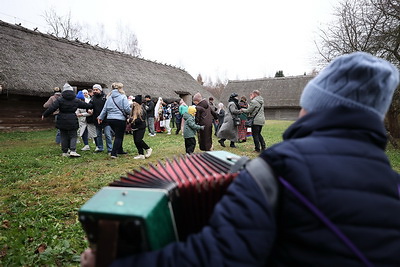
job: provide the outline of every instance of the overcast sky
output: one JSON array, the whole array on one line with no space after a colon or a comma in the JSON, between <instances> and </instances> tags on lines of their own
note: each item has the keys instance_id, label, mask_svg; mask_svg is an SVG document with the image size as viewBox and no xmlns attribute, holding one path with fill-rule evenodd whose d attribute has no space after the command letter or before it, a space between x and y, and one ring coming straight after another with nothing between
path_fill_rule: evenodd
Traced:
<instances>
[{"instance_id":1,"label":"overcast sky","mask_svg":"<svg viewBox=\"0 0 400 267\"><path fill-rule=\"evenodd\" d=\"M336 0L249 0L245 1L231 0L113 0L0 0L0 20L12 23L20 23L24 26L31 29L38 27L42 32L46 32L47 26L43 17L44 12L52 8L60 15L65 15L71 12L72 19L79 24L95 28L104 23L105 30L112 40L117 38L118 25L125 25L135 32L144 58L155 61L174 65L186 69L195 79L199 73L204 79L209 78L215 81L218 76L221 80L252 79L274 76L276 71L282 70L285 76L293 76L311 72L316 66L315 58L318 54L314 43L318 30L331 20Z\"/></svg>"}]
</instances>

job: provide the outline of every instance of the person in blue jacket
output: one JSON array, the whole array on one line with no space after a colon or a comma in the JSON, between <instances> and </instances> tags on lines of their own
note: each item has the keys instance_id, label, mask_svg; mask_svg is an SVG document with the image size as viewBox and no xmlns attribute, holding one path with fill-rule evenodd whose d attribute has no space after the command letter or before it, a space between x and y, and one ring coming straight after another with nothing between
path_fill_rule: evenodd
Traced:
<instances>
[{"instance_id":1,"label":"person in blue jacket","mask_svg":"<svg viewBox=\"0 0 400 267\"><path fill-rule=\"evenodd\" d=\"M99 125L102 124L103 120L107 119L108 124L110 125L115 134L113 146L111 152L111 158L114 159L119 155L126 154L128 153L123 150L123 142L126 126L126 122L127 118L131 112L130 106L124 90L123 89L123 84L118 82L112 83L112 91L108 96L103 108L97 119Z\"/></svg>"},{"instance_id":2,"label":"person in blue jacket","mask_svg":"<svg viewBox=\"0 0 400 267\"><path fill-rule=\"evenodd\" d=\"M287 129L283 135L284 141L269 148L242 170L230 186L226 194L216 206L208 225L200 232L192 235L184 242L171 243L162 249L115 260L111 266L324 266L400 266L400 188L400 176L391 167L385 152L387 137L383 122L394 92L399 83L399 70L387 61L362 52L358 52L338 57L306 85L300 99L301 108L299 119ZM252 174L251 163L259 159L270 166L275 178L280 181L284 178L346 236L362 255L363 259L351 249L295 196L282 182L269 192L270 196L278 191L276 202L272 203ZM81 266L93 264L93 251L88 250L81 255Z\"/></svg>"}]
</instances>

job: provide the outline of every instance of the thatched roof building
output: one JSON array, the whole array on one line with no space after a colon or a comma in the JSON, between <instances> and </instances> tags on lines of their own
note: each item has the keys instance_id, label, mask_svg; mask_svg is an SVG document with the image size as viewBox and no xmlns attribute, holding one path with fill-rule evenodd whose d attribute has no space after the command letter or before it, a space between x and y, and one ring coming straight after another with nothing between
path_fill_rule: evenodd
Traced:
<instances>
[{"instance_id":1,"label":"thatched roof building","mask_svg":"<svg viewBox=\"0 0 400 267\"><path fill-rule=\"evenodd\" d=\"M109 88L113 82L123 82L127 95L148 94L155 98L160 96L168 100L183 98L191 104L191 96L197 92L201 92L203 96L208 98L211 94L205 90L193 77L184 70L173 66L157 63L143 59L78 41L71 41L27 29L21 26L13 25L0 21L0 87L0 100L3 107L6 100L10 100L10 96L30 96L33 101L37 96L45 99L36 100L42 104L51 95L55 86L61 87L66 81L78 90L91 87L95 83L99 83L105 88ZM5 114L0 109L0 123ZM42 110L34 114L39 116Z\"/></svg>"},{"instance_id":2,"label":"thatched roof building","mask_svg":"<svg viewBox=\"0 0 400 267\"><path fill-rule=\"evenodd\" d=\"M267 119L274 120L295 120L297 117L300 109L299 102L300 96L304 87L314 76L296 76L294 77L271 78L237 81L229 81L221 96L221 100L226 104L226 102L229 98L230 94L234 92L240 96L245 95L249 101L249 94L254 90L259 90L265 102L265 114Z\"/></svg>"}]
</instances>

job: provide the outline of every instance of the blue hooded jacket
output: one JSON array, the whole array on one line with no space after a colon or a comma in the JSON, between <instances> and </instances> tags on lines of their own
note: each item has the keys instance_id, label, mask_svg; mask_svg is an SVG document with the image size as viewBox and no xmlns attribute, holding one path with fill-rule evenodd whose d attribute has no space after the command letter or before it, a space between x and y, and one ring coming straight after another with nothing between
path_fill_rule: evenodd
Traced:
<instances>
[{"instance_id":1,"label":"blue hooded jacket","mask_svg":"<svg viewBox=\"0 0 400 267\"><path fill-rule=\"evenodd\" d=\"M400 266L400 198L399 194L400 178L392 169L384 151L387 140L382 122L379 117L372 113L343 107L338 107L322 112L308 114L293 124L284 134L284 141L266 150L261 156L270 164L276 175L284 177L302 193L330 219L362 252L375 266ZM340 240L289 192L281 187L276 213L274 213L253 179L245 169L238 176L228 189L227 193L216 206L208 226L204 227L201 232L190 236L186 242L173 243L160 250L141 254L115 261L112 266L305 266L362 266L360 261Z\"/></svg>"},{"instance_id":2,"label":"blue hooded jacket","mask_svg":"<svg viewBox=\"0 0 400 267\"><path fill-rule=\"evenodd\" d=\"M119 93L117 89L113 89L111 94L107 99L103 108L98 118L102 120L106 118L109 120L112 119L121 120L125 120L127 115L131 114L131 109L127 98L125 94L123 94Z\"/></svg>"}]
</instances>

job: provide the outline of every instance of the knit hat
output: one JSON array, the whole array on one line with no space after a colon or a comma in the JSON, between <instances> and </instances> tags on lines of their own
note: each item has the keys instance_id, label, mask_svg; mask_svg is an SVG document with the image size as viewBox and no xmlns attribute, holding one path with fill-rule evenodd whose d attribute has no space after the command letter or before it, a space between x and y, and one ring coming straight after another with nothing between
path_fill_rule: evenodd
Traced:
<instances>
[{"instance_id":1,"label":"knit hat","mask_svg":"<svg viewBox=\"0 0 400 267\"><path fill-rule=\"evenodd\" d=\"M333 61L318 75L307 84L302 93L300 100L300 106L309 112L321 110L327 108L341 105L349 107L355 107L371 111L376 114L383 120L392 100L393 93L399 83L399 70L387 61L363 52L356 52L350 54L344 55L337 58Z\"/></svg>"},{"instance_id":2,"label":"knit hat","mask_svg":"<svg viewBox=\"0 0 400 267\"><path fill-rule=\"evenodd\" d=\"M188 113L193 116L195 115L196 111L196 110L195 106L189 106L188 109Z\"/></svg>"},{"instance_id":3,"label":"knit hat","mask_svg":"<svg viewBox=\"0 0 400 267\"><path fill-rule=\"evenodd\" d=\"M76 96L77 99L85 100L85 99L84 95L82 91L79 91Z\"/></svg>"},{"instance_id":4,"label":"knit hat","mask_svg":"<svg viewBox=\"0 0 400 267\"><path fill-rule=\"evenodd\" d=\"M99 84L94 84L92 88L95 89L97 89L101 91L103 90L101 85Z\"/></svg>"},{"instance_id":5,"label":"knit hat","mask_svg":"<svg viewBox=\"0 0 400 267\"><path fill-rule=\"evenodd\" d=\"M62 92L67 91L73 91L73 88L67 83L65 83L63 87L63 88Z\"/></svg>"},{"instance_id":6,"label":"knit hat","mask_svg":"<svg viewBox=\"0 0 400 267\"><path fill-rule=\"evenodd\" d=\"M142 96L140 95L136 95L132 100L133 102L137 102L138 104L142 104Z\"/></svg>"}]
</instances>

